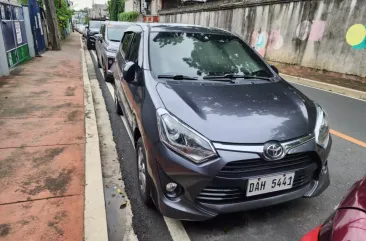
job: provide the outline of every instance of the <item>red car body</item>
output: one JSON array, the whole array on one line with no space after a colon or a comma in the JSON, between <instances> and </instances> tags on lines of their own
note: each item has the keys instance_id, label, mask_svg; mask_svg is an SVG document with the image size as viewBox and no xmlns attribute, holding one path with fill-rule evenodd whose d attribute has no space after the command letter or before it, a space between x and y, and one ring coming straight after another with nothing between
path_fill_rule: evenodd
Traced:
<instances>
[{"instance_id":1,"label":"red car body","mask_svg":"<svg viewBox=\"0 0 366 241\"><path fill-rule=\"evenodd\" d=\"M366 241L366 175L364 178L356 182L351 188L349 192L340 203L336 211L321 225L314 229L303 237L300 241Z\"/></svg>"}]
</instances>

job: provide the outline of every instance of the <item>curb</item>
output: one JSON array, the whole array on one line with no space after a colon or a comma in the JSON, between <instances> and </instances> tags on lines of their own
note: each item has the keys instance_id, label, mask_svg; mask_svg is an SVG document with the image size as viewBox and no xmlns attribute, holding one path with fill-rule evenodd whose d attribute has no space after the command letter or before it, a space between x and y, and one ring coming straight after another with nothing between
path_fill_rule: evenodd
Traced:
<instances>
[{"instance_id":1,"label":"curb","mask_svg":"<svg viewBox=\"0 0 366 241\"><path fill-rule=\"evenodd\" d=\"M84 240L89 241L108 241L108 236L105 204L103 184L101 160L100 156L98 132L94 107L92 96L91 87L86 65L85 56L82 39L80 37L81 49L81 54L84 88L85 123L85 185L84 218Z\"/></svg>"},{"instance_id":2,"label":"curb","mask_svg":"<svg viewBox=\"0 0 366 241\"><path fill-rule=\"evenodd\" d=\"M294 76L284 74L280 74L286 81L312 87L317 88L339 94L358 99L365 100L366 100L366 92L364 92L347 88L335 85L312 80Z\"/></svg>"}]
</instances>

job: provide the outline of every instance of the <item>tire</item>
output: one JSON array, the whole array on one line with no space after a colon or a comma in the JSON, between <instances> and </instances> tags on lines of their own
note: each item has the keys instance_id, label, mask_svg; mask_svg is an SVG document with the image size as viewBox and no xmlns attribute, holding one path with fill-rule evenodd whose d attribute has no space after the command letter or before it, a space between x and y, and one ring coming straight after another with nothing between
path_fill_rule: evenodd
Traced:
<instances>
[{"instance_id":1,"label":"tire","mask_svg":"<svg viewBox=\"0 0 366 241\"><path fill-rule=\"evenodd\" d=\"M97 64L98 68L101 68L100 62L98 56L98 54L96 52L97 58Z\"/></svg>"},{"instance_id":2,"label":"tire","mask_svg":"<svg viewBox=\"0 0 366 241\"><path fill-rule=\"evenodd\" d=\"M92 47L88 40L87 41L87 48L88 50L92 50Z\"/></svg>"},{"instance_id":3,"label":"tire","mask_svg":"<svg viewBox=\"0 0 366 241\"><path fill-rule=\"evenodd\" d=\"M103 72L104 70L104 80L107 82L111 82L111 78L108 76L106 68L104 68Z\"/></svg>"},{"instance_id":4,"label":"tire","mask_svg":"<svg viewBox=\"0 0 366 241\"><path fill-rule=\"evenodd\" d=\"M141 198L144 204L150 207L153 207L153 201L150 194L151 194L153 183L151 178L148 173L147 169L146 154L144 146L142 142L142 138L140 137L137 142L136 148L137 168L138 185Z\"/></svg>"},{"instance_id":5,"label":"tire","mask_svg":"<svg viewBox=\"0 0 366 241\"><path fill-rule=\"evenodd\" d=\"M121 107L118 101L116 94L115 95L115 110L118 115L123 115L123 112Z\"/></svg>"}]
</instances>

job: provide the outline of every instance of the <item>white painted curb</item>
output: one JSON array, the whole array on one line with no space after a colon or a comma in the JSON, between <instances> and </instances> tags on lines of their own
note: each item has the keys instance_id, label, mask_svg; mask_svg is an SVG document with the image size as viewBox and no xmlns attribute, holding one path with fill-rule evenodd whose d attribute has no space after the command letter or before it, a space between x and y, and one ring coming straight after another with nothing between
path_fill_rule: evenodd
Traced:
<instances>
[{"instance_id":1,"label":"white painted curb","mask_svg":"<svg viewBox=\"0 0 366 241\"><path fill-rule=\"evenodd\" d=\"M84 223L84 241L108 241L108 236L106 216L105 203L103 185L102 170L99 146L99 139L93 100L92 97L91 87L87 71L85 59L85 55L82 41L80 37L81 44L82 68L84 87L85 122L85 133L86 137L85 150L85 190Z\"/></svg>"},{"instance_id":2,"label":"white painted curb","mask_svg":"<svg viewBox=\"0 0 366 241\"><path fill-rule=\"evenodd\" d=\"M284 74L280 74L284 79L290 82L304 85L332 92L350 97L358 99L366 100L366 92L364 92L347 88L335 85L325 83L308 79Z\"/></svg>"}]
</instances>

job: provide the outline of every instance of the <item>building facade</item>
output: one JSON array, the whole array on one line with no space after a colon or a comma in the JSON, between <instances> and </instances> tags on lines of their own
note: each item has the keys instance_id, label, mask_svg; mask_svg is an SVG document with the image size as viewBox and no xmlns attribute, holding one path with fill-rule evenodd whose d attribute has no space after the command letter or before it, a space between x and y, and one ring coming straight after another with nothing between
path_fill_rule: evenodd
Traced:
<instances>
[{"instance_id":1,"label":"building facade","mask_svg":"<svg viewBox=\"0 0 366 241\"><path fill-rule=\"evenodd\" d=\"M102 19L104 20L108 18L109 17L108 6L107 4L93 4L91 9L88 9L88 15L89 19Z\"/></svg>"}]
</instances>

